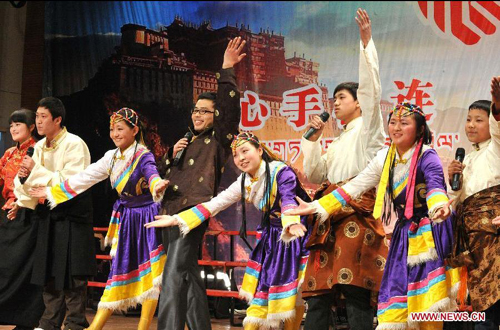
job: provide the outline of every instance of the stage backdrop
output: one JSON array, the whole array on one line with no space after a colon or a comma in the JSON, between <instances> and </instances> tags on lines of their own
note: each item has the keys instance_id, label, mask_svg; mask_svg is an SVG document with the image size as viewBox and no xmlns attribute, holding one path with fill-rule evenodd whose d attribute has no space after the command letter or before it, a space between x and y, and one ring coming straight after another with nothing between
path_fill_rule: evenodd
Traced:
<instances>
[{"instance_id":1,"label":"stage backdrop","mask_svg":"<svg viewBox=\"0 0 500 330\"><path fill-rule=\"evenodd\" d=\"M217 89L215 74L221 68L224 51L229 39L240 36L247 41L246 49L247 57L236 68L242 111L241 129L253 131L296 169L308 188L314 189L303 177L300 139L310 115L332 110L332 92L337 84L346 81L358 81L359 31L354 19L357 7L366 9L372 21L373 38L379 55L381 80L383 89L381 105L384 118L396 102L408 101L420 105L428 115L430 126L434 134L434 144L446 168L457 147L471 149L464 132L468 105L479 99L490 99L489 84L492 76L500 74L498 67L500 6L494 1L446 2L442 1L394 2L92 2L66 2L46 1L44 95L61 97L67 106L69 130L83 137L89 146L95 161L114 145L108 137L110 113L124 106L136 109L148 123L148 146L159 156L185 134L190 123L190 110L199 93ZM97 207L96 222L106 223L113 201L107 184L93 190ZM237 230L240 223L240 209L238 205L212 219L211 228ZM340 131L341 125L333 119L329 121L322 143L325 148ZM231 171L227 171L222 188L227 187L237 176L234 164ZM239 245L236 251L238 259L246 259L248 250ZM251 209L251 229L255 228L261 217ZM218 256L228 257L227 244L219 244ZM220 243L229 241L221 238Z\"/></svg>"}]
</instances>

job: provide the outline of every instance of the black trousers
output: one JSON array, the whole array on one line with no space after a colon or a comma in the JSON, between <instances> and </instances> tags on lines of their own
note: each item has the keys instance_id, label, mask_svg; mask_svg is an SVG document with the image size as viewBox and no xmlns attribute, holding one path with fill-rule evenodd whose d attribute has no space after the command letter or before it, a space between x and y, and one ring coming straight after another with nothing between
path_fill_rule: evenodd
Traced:
<instances>
[{"instance_id":1,"label":"black trousers","mask_svg":"<svg viewBox=\"0 0 500 330\"><path fill-rule=\"evenodd\" d=\"M187 324L190 330L210 330L211 328L207 297L205 287L201 277L201 270L198 264L198 258L199 248L202 242L204 233L208 225L208 221L206 221L199 226L188 233L185 238L181 237L178 226L163 229L163 242L167 255L167 259L162 281L162 290L160 295L158 321L158 330L184 330L185 324Z\"/></svg>"},{"instance_id":2,"label":"black trousers","mask_svg":"<svg viewBox=\"0 0 500 330\"><path fill-rule=\"evenodd\" d=\"M355 330L373 330L374 310L370 304L371 292L366 289L351 285L341 285L339 284L335 286L346 297L346 304L347 316L350 329ZM312 297L306 299L308 308L304 328L306 330L328 330L331 322L333 298L330 294L326 294Z\"/></svg>"},{"instance_id":3,"label":"black trousers","mask_svg":"<svg viewBox=\"0 0 500 330\"><path fill-rule=\"evenodd\" d=\"M54 281L50 280L45 287L43 293L43 297L45 305L45 311L40 321L40 328L47 330L60 330L65 316L64 327L65 330L81 330L90 326L85 315L87 278L72 277L73 285L71 289L59 290L55 290Z\"/></svg>"},{"instance_id":4,"label":"black trousers","mask_svg":"<svg viewBox=\"0 0 500 330\"><path fill-rule=\"evenodd\" d=\"M38 223L31 218L32 210L21 208L17 214L17 217L11 221L6 219L6 212L0 210L0 324L11 324L20 327L30 328L37 327L45 308L42 295L43 287L31 284L31 279L38 228Z\"/></svg>"},{"instance_id":5,"label":"black trousers","mask_svg":"<svg viewBox=\"0 0 500 330\"><path fill-rule=\"evenodd\" d=\"M497 301L497 302L484 311L486 316L486 320L482 322L479 322L475 324L475 330L498 330L500 325L500 300Z\"/></svg>"}]
</instances>

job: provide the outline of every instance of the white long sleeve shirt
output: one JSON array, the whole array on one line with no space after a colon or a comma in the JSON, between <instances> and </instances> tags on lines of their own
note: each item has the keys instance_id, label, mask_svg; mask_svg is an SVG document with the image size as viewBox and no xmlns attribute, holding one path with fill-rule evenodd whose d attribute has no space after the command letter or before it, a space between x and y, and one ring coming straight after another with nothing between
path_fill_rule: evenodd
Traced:
<instances>
[{"instance_id":1,"label":"white long sleeve shirt","mask_svg":"<svg viewBox=\"0 0 500 330\"><path fill-rule=\"evenodd\" d=\"M489 120L491 139L474 145L475 149L465 157L463 164L465 165L463 172L463 180L462 189L455 192L450 190L450 195L456 198L455 202L462 202L468 197L480 191L500 184L500 122L495 119L492 110Z\"/></svg>"},{"instance_id":2,"label":"white long sleeve shirt","mask_svg":"<svg viewBox=\"0 0 500 330\"><path fill-rule=\"evenodd\" d=\"M351 121L340 135L329 145L326 153L322 156L321 137L314 143L302 137L301 145L304 156L303 166L306 176L311 182L319 184L327 179L332 183L337 183L353 177L359 174L375 156L378 151L383 148L385 141L383 122L380 106L381 94L381 87L377 52L373 41L371 38L366 49L360 41L359 84L357 96L362 112L361 116Z\"/></svg>"},{"instance_id":3,"label":"white long sleeve shirt","mask_svg":"<svg viewBox=\"0 0 500 330\"><path fill-rule=\"evenodd\" d=\"M90 154L87 146L81 138L73 134L67 132L65 128L51 142L51 147L47 147L45 138L37 142L34 148L33 160L35 165L24 184L21 184L18 177L15 178L15 188L14 192L17 198L17 203L20 207L24 207L34 209L38 203L38 198L31 197L28 192L31 187L42 186L53 186L62 182L66 179L84 170L90 163Z\"/></svg>"}]
</instances>

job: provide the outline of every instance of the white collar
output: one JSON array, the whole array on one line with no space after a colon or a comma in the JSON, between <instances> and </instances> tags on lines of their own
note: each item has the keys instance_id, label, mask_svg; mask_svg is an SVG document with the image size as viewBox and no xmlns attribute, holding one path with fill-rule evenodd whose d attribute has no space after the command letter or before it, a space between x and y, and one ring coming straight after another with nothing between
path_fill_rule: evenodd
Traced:
<instances>
[{"instance_id":1,"label":"white collar","mask_svg":"<svg viewBox=\"0 0 500 330\"><path fill-rule=\"evenodd\" d=\"M346 132L350 130L359 124L360 126L362 123L362 117L360 116L361 117L357 117L349 122L346 126L345 124L344 131Z\"/></svg>"},{"instance_id":2,"label":"white collar","mask_svg":"<svg viewBox=\"0 0 500 330\"><path fill-rule=\"evenodd\" d=\"M487 140L479 143L478 144L474 143L473 146L475 151L479 151L485 148L490 144L491 140L491 138Z\"/></svg>"}]
</instances>

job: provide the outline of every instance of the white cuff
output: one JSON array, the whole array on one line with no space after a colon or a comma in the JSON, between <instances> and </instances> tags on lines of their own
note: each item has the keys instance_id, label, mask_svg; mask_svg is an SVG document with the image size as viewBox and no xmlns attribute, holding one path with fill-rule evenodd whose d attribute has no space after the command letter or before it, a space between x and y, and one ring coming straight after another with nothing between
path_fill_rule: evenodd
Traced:
<instances>
[{"instance_id":1,"label":"white cuff","mask_svg":"<svg viewBox=\"0 0 500 330\"><path fill-rule=\"evenodd\" d=\"M314 207L315 213L319 214L318 215L317 219L321 222L319 223L324 223L329 217L330 216L328 212L322 207L318 200L315 200L310 204Z\"/></svg>"}]
</instances>

